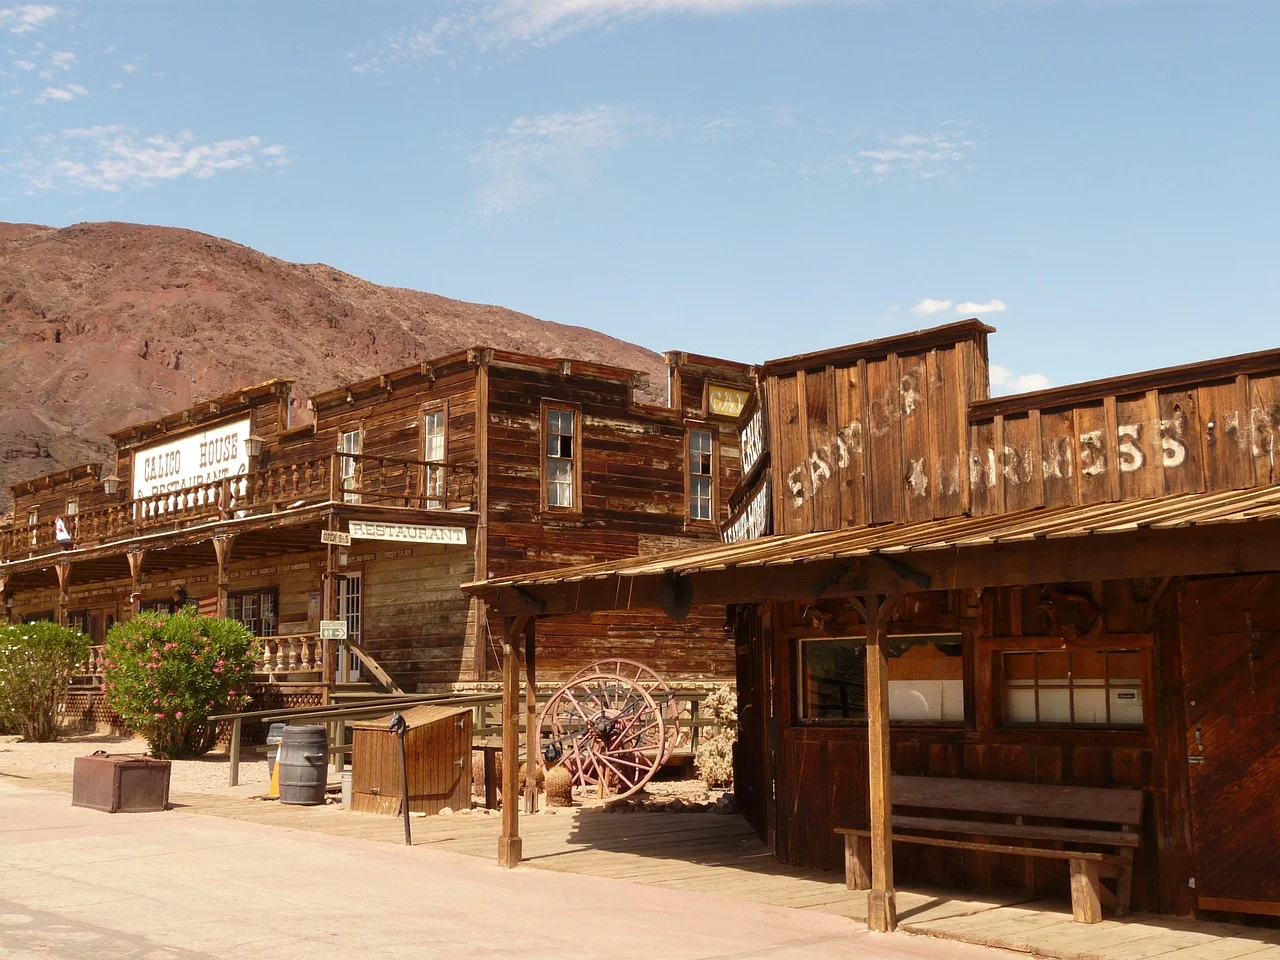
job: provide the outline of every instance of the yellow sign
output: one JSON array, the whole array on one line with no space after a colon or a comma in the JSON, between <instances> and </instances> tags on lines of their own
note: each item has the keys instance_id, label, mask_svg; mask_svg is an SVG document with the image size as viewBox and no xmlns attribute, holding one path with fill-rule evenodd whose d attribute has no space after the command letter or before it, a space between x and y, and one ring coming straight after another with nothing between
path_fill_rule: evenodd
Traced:
<instances>
[{"instance_id":1,"label":"yellow sign","mask_svg":"<svg viewBox=\"0 0 1280 960\"><path fill-rule=\"evenodd\" d=\"M709 409L712 414L733 417L739 416L749 397L749 392L744 389L739 389L711 384L708 389Z\"/></svg>"}]
</instances>

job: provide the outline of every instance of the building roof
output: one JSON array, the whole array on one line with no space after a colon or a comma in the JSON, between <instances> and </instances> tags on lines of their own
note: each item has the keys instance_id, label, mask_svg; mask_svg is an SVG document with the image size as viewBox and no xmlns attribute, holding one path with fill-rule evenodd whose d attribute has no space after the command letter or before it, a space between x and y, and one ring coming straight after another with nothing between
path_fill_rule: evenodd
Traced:
<instances>
[{"instance_id":1,"label":"building roof","mask_svg":"<svg viewBox=\"0 0 1280 960\"><path fill-rule=\"evenodd\" d=\"M995 332L995 328L987 325L975 318L971 318L934 327L872 340L767 361L760 367L765 376L778 376L834 365L850 365L858 360L884 357L892 353L916 353L962 341L975 340Z\"/></svg>"},{"instance_id":2,"label":"building roof","mask_svg":"<svg viewBox=\"0 0 1280 960\"><path fill-rule=\"evenodd\" d=\"M599 580L690 575L785 567L808 563L871 557L892 558L973 548L1081 538L1102 538L1123 534L1219 525L1280 518L1280 484L1241 490L1186 494L1153 499L1040 509L990 516L968 516L903 525L851 528L803 534L777 535L739 543L703 545L669 553L544 571L477 582L462 586L466 591L491 597L504 587L533 587L571 584ZM1060 579L1074 579L1068 569ZM950 584L936 584L933 589L942 589Z\"/></svg>"}]
</instances>

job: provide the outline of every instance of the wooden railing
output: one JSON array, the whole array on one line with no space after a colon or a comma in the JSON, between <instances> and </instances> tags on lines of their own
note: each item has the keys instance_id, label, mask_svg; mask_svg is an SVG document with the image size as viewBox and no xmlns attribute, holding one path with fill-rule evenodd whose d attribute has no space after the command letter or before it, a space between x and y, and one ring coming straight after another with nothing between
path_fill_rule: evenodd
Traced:
<instances>
[{"instance_id":1,"label":"wooden railing","mask_svg":"<svg viewBox=\"0 0 1280 960\"><path fill-rule=\"evenodd\" d=\"M285 636L274 636L259 638L261 652L255 667L255 676L273 682L294 678L299 679L318 679L323 676L325 659L325 644L316 633Z\"/></svg>"},{"instance_id":2,"label":"wooden railing","mask_svg":"<svg viewBox=\"0 0 1280 960\"><path fill-rule=\"evenodd\" d=\"M368 455L338 453L312 460L274 462L257 471L194 486L137 498L63 518L75 547L96 546L150 532L181 529L196 524L278 512L331 501L425 509L454 510L475 509L476 473L474 465L431 463ZM56 537L56 518L48 516L33 526L17 519L0 531L0 560L11 561L58 552L66 548Z\"/></svg>"},{"instance_id":3,"label":"wooden railing","mask_svg":"<svg viewBox=\"0 0 1280 960\"><path fill-rule=\"evenodd\" d=\"M105 666L104 649L102 645L94 645L89 648L88 657L71 680L71 686L78 689L89 688L100 688L105 681Z\"/></svg>"}]
</instances>

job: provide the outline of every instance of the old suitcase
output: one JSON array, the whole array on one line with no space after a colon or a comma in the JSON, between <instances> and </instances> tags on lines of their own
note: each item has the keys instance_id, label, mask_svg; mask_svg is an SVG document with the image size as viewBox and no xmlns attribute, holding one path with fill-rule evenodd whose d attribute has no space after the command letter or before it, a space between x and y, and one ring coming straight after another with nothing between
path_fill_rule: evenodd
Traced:
<instances>
[{"instance_id":1,"label":"old suitcase","mask_svg":"<svg viewBox=\"0 0 1280 960\"><path fill-rule=\"evenodd\" d=\"M74 762L72 804L111 813L122 812L151 812L167 809L171 766L170 761L137 754L108 754L103 750L90 755L76 758Z\"/></svg>"}]
</instances>

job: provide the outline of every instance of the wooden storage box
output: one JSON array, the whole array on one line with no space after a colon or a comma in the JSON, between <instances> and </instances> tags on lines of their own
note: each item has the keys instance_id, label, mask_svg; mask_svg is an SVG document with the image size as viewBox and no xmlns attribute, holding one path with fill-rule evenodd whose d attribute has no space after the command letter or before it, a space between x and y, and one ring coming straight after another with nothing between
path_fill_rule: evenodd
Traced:
<instances>
[{"instance_id":1,"label":"wooden storage box","mask_svg":"<svg viewBox=\"0 0 1280 960\"><path fill-rule=\"evenodd\" d=\"M168 804L171 767L170 761L136 754L110 754L98 752L89 756L77 757L74 762L72 804L110 813L123 812L151 812L165 810Z\"/></svg>"},{"instance_id":2,"label":"wooden storage box","mask_svg":"<svg viewBox=\"0 0 1280 960\"><path fill-rule=\"evenodd\" d=\"M411 811L433 815L446 807L456 810L469 809L471 801L471 776L472 716L469 708L422 705L402 712L407 725L405 744ZM389 716L378 719L353 723L352 780L352 811L393 815L401 813L401 766L398 737L388 730Z\"/></svg>"}]
</instances>

